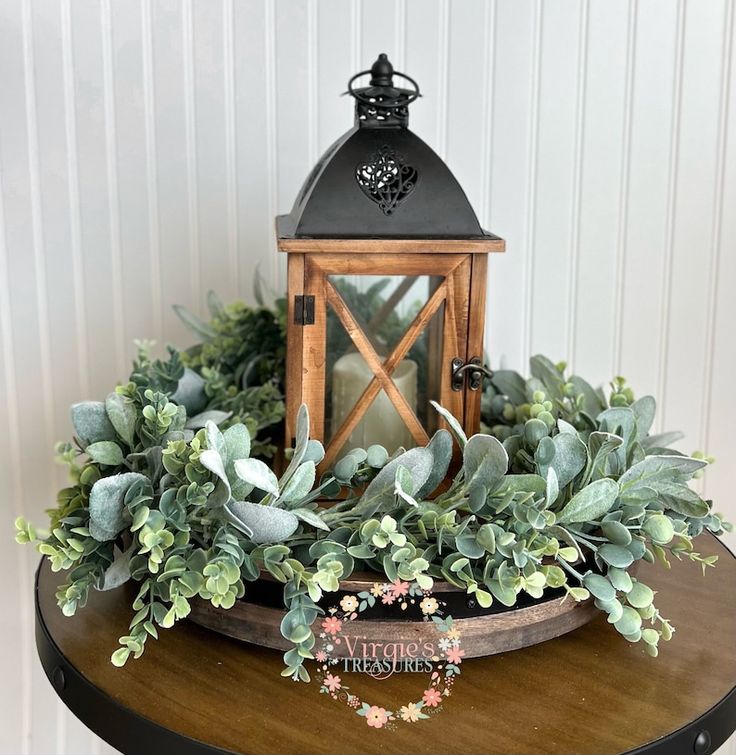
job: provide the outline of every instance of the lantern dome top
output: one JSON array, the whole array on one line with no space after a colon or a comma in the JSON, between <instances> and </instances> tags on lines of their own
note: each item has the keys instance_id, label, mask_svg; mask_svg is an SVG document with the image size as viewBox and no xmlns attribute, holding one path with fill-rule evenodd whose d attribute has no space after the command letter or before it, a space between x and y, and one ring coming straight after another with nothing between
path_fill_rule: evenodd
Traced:
<instances>
[{"instance_id":1,"label":"lantern dome top","mask_svg":"<svg viewBox=\"0 0 736 755\"><path fill-rule=\"evenodd\" d=\"M410 77L395 70L386 54L381 54L370 69L356 74L349 80L347 92L355 99L355 125L327 149L308 176L299 193L290 214L277 219L279 238L395 238L486 239L495 237L483 230L463 190L447 166L435 152L408 128L408 106L420 96L419 85ZM355 88L356 79L370 74L369 86ZM394 77L400 77L410 84L410 89L394 86Z\"/></svg>"}]
</instances>

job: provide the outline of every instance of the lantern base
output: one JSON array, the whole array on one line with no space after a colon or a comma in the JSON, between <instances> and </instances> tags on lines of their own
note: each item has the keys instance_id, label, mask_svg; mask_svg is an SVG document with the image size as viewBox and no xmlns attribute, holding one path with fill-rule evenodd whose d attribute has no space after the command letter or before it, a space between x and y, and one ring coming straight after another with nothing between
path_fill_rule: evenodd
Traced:
<instances>
[{"instance_id":1,"label":"lantern base","mask_svg":"<svg viewBox=\"0 0 736 755\"><path fill-rule=\"evenodd\" d=\"M453 617L453 625L461 633L464 658L481 657L523 648L563 635L584 625L601 614L590 599L579 603L564 598L564 592L554 591L538 601L524 596L517 607L508 608L495 603L490 609L481 609L469 595L448 583L436 581L432 593L432 597L445 604L444 613ZM232 638L269 648L286 651L294 645L282 636L280 626L285 613L282 596L282 586L268 576L248 585L249 600L240 600L229 610L215 608L207 601L197 598L191 600L190 620L201 626ZM368 610L359 619L362 635L369 641L383 642L409 639L420 644L436 639L437 631L433 622L422 621L418 616L400 620L401 609L397 605L383 606L376 600L376 607ZM340 584L340 591L326 595L320 605L325 608L338 604L343 596L369 591L376 584L386 583L385 576L366 572L357 574ZM323 617L319 616L311 629L318 635ZM347 649L336 647L334 655L340 657Z\"/></svg>"}]
</instances>

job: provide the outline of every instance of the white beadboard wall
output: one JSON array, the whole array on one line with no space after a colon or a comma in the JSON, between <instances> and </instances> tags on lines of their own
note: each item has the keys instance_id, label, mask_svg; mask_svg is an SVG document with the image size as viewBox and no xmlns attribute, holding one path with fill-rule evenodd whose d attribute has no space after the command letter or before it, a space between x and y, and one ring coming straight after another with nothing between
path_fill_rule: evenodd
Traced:
<instances>
[{"instance_id":1,"label":"white beadboard wall","mask_svg":"<svg viewBox=\"0 0 736 755\"><path fill-rule=\"evenodd\" d=\"M640 393L652 392L661 400L658 426L687 431L686 449L703 448L723 460L709 471L702 488L736 520L729 456L733 457L736 290L736 77L733 72L734 0L631 0L605 3L582 0L145 0L0 0L0 421L6 444L0 457L1 503L0 565L6 597L0 620L0 753L71 755L112 752L63 708L43 676L33 648L31 579L37 556L12 544L12 519L21 513L41 523L63 476L50 460L54 441L71 435L67 406L80 398L100 398L128 372L135 337L186 345L187 335L170 310L176 302L201 312L210 287L226 299L251 296L252 273L258 264L277 289L284 288L284 266L274 253L273 216L288 210L302 181L323 149L352 124L351 101L339 97L350 74L369 65L382 50L419 81L426 96L412 107L412 127L450 163L486 226L508 239L508 254L491 260L487 342L495 364L522 366L533 352L544 351L600 383L622 372ZM729 589L715 571L706 576L712 590Z\"/></svg>"}]
</instances>

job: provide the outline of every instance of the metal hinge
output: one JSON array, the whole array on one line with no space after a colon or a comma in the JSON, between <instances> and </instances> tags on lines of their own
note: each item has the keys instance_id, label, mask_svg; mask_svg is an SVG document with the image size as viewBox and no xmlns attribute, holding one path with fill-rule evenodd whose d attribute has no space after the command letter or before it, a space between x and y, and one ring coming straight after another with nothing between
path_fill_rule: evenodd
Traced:
<instances>
[{"instance_id":1,"label":"metal hinge","mask_svg":"<svg viewBox=\"0 0 736 755\"><path fill-rule=\"evenodd\" d=\"M493 372L487 366L483 365L480 357L472 357L467 364L461 358L457 357L452 360L451 367L451 386L453 391L459 391L463 389L466 372L468 375L468 386L470 390L475 391L481 389L484 376L489 378L493 376Z\"/></svg>"},{"instance_id":2,"label":"metal hinge","mask_svg":"<svg viewBox=\"0 0 736 755\"><path fill-rule=\"evenodd\" d=\"M315 323L315 296L311 295L295 295L294 300L294 323L300 325L310 325Z\"/></svg>"}]
</instances>

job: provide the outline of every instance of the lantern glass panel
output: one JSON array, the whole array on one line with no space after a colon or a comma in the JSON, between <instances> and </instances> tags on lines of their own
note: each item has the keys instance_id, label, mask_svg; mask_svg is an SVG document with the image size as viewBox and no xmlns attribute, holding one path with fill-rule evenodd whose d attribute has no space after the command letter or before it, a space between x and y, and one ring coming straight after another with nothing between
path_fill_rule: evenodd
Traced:
<instances>
[{"instance_id":1,"label":"lantern glass panel","mask_svg":"<svg viewBox=\"0 0 736 755\"><path fill-rule=\"evenodd\" d=\"M412 329L415 318L444 280L443 276L363 275L327 275L327 282L339 295L349 315L340 314L332 304L327 307L325 433L328 444L338 435L345 422L351 420L364 392L375 378L375 364L383 365L397 391L391 396L382 388L370 402L364 402L365 408L342 444L341 455L353 448L381 444L391 452L400 446L411 447L417 445L416 431L407 420L408 411L417 418L423 432L431 434L437 425L437 418L428 401L440 401L444 310L442 302L424 328ZM415 336L410 348L406 349L406 338ZM394 350L398 348L405 354L400 360ZM359 338L355 338L356 327L360 330Z\"/></svg>"}]
</instances>

